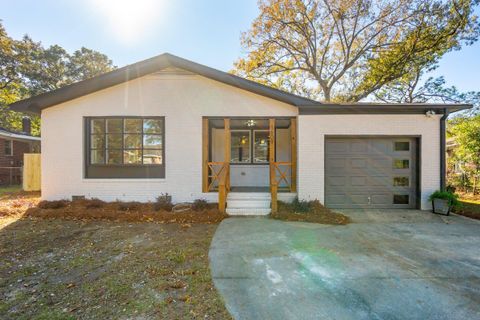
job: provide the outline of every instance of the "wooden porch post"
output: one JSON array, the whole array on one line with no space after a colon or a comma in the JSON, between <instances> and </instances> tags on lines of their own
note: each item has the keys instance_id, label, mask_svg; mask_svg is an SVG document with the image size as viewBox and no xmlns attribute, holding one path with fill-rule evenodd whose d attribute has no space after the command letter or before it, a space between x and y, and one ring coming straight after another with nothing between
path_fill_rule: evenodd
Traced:
<instances>
[{"instance_id":1,"label":"wooden porch post","mask_svg":"<svg viewBox=\"0 0 480 320\"><path fill-rule=\"evenodd\" d=\"M208 166L209 156L209 122L207 118L203 118L202 121L202 192L207 193L205 192L209 192L208 188L209 184L208 177L209 170Z\"/></svg>"},{"instance_id":2,"label":"wooden porch post","mask_svg":"<svg viewBox=\"0 0 480 320\"><path fill-rule=\"evenodd\" d=\"M276 179L275 164L274 165L275 159L275 119L269 119L269 148L270 178L271 200L271 209L272 213L277 213L277 195L278 187Z\"/></svg>"},{"instance_id":3,"label":"wooden porch post","mask_svg":"<svg viewBox=\"0 0 480 320\"><path fill-rule=\"evenodd\" d=\"M229 117L224 119L225 133L225 146L224 155L225 159L224 159L226 167L226 184L227 192L231 191L230 190L230 172L231 150L231 138L230 125L230 121Z\"/></svg>"},{"instance_id":4,"label":"wooden porch post","mask_svg":"<svg viewBox=\"0 0 480 320\"><path fill-rule=\"evenodd\" d=\"M275 161L275 119L269 119L269 153L270 173L270 186L275 177L275 169L273 165Z\"/></svg>"},{"instance_id":5,"label":"wooden porch post","mask_svg":"<svg viewBox=\"0 0 480 320\"><path fill-rule=\"evenodd\" d=\"M297 125L296 118L292 118L291 121L291 175L291 192L296 192L297 188L297 134Z\"/></svg>"},{"instance_id":6,"label":"wooden porch post","mask_svg":"<svg viewBox=\"0 0 480 320\"><path fill-rule=\"evenodd\" d=\"M230 163L231 151L231 144L230 125L230 119L226 118L224 119L224 123L225 131L224 129L225 139L225 143L224 158L224 162L229 164Z\"/></svg>"},{"instance_id":7,"label":"wooden porch post","mask_svg":"<svg viewBox=\"0 0 480 320\"><path fill-rule=\"evenodd\" d=\"M224 130L225 142L224 157L223 170L222 177L220 177L219 186L219 209L222 213L226 211L226 207L227 195L230 189L230 168L231 148L230 123L230 119L226 118L224 120Z\"/></svg>"}]
</instances>

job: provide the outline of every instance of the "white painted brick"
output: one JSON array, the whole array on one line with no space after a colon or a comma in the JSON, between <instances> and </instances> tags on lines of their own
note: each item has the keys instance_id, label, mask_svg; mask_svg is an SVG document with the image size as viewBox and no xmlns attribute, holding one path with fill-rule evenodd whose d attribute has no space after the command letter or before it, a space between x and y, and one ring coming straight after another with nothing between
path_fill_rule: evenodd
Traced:
<instances>
[{"instance_id":1,"label":"white painted brick","mask_svg":"<svg viewBox=\"0 0 480 320\"><path fill-rule=\"evenodd\" d=\"M202 193L201 187L202 171L202 116L260 116L264 117L281 116L296 116L297 108L277 101L198 76L164 76L156 77L148 76L119 85L46 109L42 113L42 198L49 200L69 198L73 195L82 195L108 200L126 200L151 201L162 193L169 192L175 202L191 201L198 198L217 201L218 193ZM166 178L150 180L144 179L83 179L84 155L84 135L83 118L90 116L110 116L165 116L166 142Z\"/></svg>"},{"instance_id":2,"label":"white painted brick","mask_svg":"<svg viewBox=\"0 0 480 320\"><path fill-rule=\"evenodd\" d=\"M283 103L198 76L177 77L173 76L152 77L148 76L103 90L47 109L42 112L42 198L49 200L69 198L73 195L82 195L108 200L124 200L153 201L159 194L167 192L172 195L175 202L191 201L199 197L216 202L218 193L201 193L201 158L202 116L243 116L250 117L297 116L297 108ZM423 115L311 115L298 117L298 196L303 199L318 199L324 202L324 136L329 134L388 135L418 135L422 137L421 166L421 181L422 209L430 206L427 200L428 195L439 187L439 116L428 118ZM91 116L166 116L166 179L83 179L84 155L84 135L83 118Z\"/></svg>"},{"instance_id":3,"label":"white painted brick","mask_svg":"<svg viewBox=\"0 0 480 320\"><path fill-rule=\"evenodd\" d=\"M324 147L325 135L413 135L421 137L421 168L420 172L421 209L430 209L431 205L428 200L428 195L440 187L440 144L439 137L440 115L429 118L424 115L301 115L298 119L298 192L299 198L307 200L317 199L324 203Z\"/></svg>"}]
</instances>

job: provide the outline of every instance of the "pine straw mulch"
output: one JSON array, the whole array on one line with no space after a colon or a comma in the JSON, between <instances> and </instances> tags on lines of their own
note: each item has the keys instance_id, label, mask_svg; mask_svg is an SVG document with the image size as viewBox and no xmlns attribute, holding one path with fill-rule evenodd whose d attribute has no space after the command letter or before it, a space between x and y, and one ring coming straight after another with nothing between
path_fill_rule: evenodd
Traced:
<instances>
[{"instance_id":1,"label":"pine straw mulch","mask_svg":"<svg viewBox=\"0 0 480 320\"><path fill-rule=\"evenodd\" d=\"M7 192L0 195L0 218L16 216L24 214L27 209L33 208L37 206L40 200L40 192L31 192L17 191L15 192Z\"/></svg>"},{"instance_id":2,"label":"pine straw mulch","mask_svg":"<svg viewBox=\"0 0 480 320\"><path fill-rule=\"evenodd\" d=\"M77 200L73 201L41 201L37 207L29 208L25 213L25 217L47 219L56 219L56 218L87 221L92 220L103 220L121 222L144 222L167 223L177 223L182 224L188 227L190 223L217 224L227 217L227 215L218 211L216 204L208 204L206 207L196 211L191 209L181 212L175 212L164 210L154 210L154 203L124 202L105 202L98 200Z\"/></svg>"},{"instance_id":3,"label":"pine straw mulch","mask_svg":"<svg viewBox=\"0 0 480 320\"><path fill-rule=\"evenodd\" d=\"M345 225L351 222L349 217L331 210L325 207L317 200L313 201L301 203L302 208L298 208L295 204L286 203L279 201L278 208L278 212L270 214L270 218L286 221L308 222L315 223L335 225Z\"/></svg>"}]
</instances>

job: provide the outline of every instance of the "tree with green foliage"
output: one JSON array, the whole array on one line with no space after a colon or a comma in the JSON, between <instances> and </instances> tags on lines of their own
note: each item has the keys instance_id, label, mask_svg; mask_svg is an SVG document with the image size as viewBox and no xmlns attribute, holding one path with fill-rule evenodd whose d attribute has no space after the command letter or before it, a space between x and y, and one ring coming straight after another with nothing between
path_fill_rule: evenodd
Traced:
<instances>
[{"instance_id":1,"label":"tree with green foliage","mask_svg":"<svg viewBox=\"0 0 480 320\"><path fill-rule=\"evenodd\" d=\"M478 186L480 175L480 114L474 116L468 117L464 116L455 118L450 121L450 125L448 131L449 136L453 138L457 145L453 151L451 158L452 161L463 163L463 169L467 177L471 182L472 190L473 194L476 194L478 190Z\"/></svg>"},{"instance_id":2,"label":"tree with green foliage","mask_svg":"<svg viewBox=\"0 0 480 320\"><path fill-rule=\"evenodd\" d=\"M259 0L260 14L253 22L249 31L242 35L242 44L248 54L237 61L233 72L259 82L312 98L328 101L356 102L371 96L394 81L407 77L415 70L422 72L431 69L445 53L478 40L480 25L474 12L479 0L377 0Z\"/></svg>"},{"instance_id":3,"label":"tree with green foliage","mask_svg":"<svg viewBox=\"0 0 480 320\"><path fill-rule=\"evenodd\" d=\"M480 91L473 91L461 92L454 86L447 87L444 77L436 77L438 78L429 77L426 81L422 82L422 72L415 73L413 72L388 84L375 93L375 97L378 101L393 103L457 103L472 104L474 107L466 113L472 115L480 114Z\"/></svg>"},{"instance_id":4,"label":"tree with green foliage","mask_svg":"<svg viewBox=\"0 0 480 320\"><path fill-rule=\"evenodd\" d=\"M57 44L44 48L40 42L33 41L30 37L24 36L20 41L10 37L0 22L0 126L12 130L21 130L21 120L24 114L12 111L7 106L14 102L32 96L60 88L78 81L84 80L109 71L115 68L111 60L105 55L93 50L83 47L71 54ZM39 116L29 115L32 119L32 133L38 136L40 127Z\"/></svg>"}]
</instances>

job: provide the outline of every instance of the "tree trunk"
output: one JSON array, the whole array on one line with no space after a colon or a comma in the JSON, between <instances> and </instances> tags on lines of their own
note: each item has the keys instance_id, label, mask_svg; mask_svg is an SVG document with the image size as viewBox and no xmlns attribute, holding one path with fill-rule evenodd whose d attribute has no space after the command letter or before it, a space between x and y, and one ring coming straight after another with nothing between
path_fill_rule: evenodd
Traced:
<instances>
[{"instance_id":1,"label":"tree trunk","mask_svg":"<svg viewBox=\"0 0 480 320\"><path fill-rule=\"evenodd\" d=\"M477 183L477 175L475 175L477 174L473 175L473 189L472 191L473 195L476 195Z\"/></svg>"}]
</instances>

